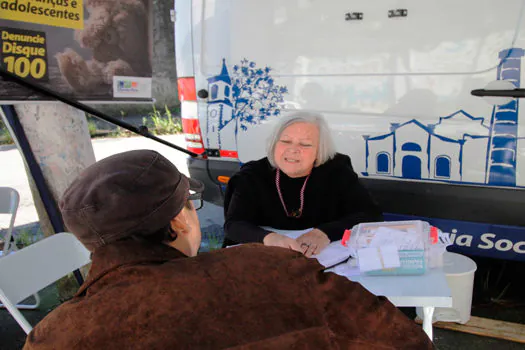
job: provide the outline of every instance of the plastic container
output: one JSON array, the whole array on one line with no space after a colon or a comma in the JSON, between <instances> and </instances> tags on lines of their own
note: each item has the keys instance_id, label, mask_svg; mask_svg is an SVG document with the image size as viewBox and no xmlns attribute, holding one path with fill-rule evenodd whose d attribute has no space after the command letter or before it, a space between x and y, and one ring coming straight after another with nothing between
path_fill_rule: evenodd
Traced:
<instances>
[{"instance_id":1,"label":"plastic container","mask_svg":"<svg viewBox=\"0 0 525 350\"><path fill-rule=\"evenodd\" d=\"M381 228L385 228L389 230L396 230L397 236L403 238L396 241L399 256L400 266L393 268L386 268L363 272L362 273L366 275L376 276L393 275L420 275L425 273L427 268L428 262L429 250L432 243L430 235L431 227L426 221L415 220L409 221L402 221L363 223L357 225L353 227L347 245L351 249L359 265L358 253L359 249L374 247L382 244L377 241L377 234ZM387 238L391 234L381 235Z\"/></svg>"},{"instance_id":2,"label":"plastic container","mask_svg":"<svg viewBox=\"0 0 525 350\"><path fill-rule=\"evenodd\" d=\"M473 260L463 255L449 252L445 252L443 256L443 267L449 287L451 291L452 299L452 308L435 308L433 316L433 322L441 321L448 322L456 322L462 324L467 323L471 316L472 297L475 271L477 270L477 266ZM423 309L418 307L416 311L419 318L423 319Z\"/></svg>"}]
</instances>

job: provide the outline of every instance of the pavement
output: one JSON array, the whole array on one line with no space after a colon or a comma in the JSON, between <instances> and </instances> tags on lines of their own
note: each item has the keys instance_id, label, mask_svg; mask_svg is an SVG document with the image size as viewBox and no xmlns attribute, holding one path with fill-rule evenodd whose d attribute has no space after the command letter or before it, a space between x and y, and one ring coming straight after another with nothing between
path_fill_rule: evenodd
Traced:
<instances>
[{"instance_id":1,"label":"pavement","mask_svg":"<svg viewBox=\"0 0 525 350\"><path fill-rule=\"evenodd\" d=\"M39 230L38 217L34 205L26 174L20 153L14 146L0 146L0 163L4 170L0 171L0 185L13 187L19 191L21 199L15 223L15 234L27 230L35 234ZM134 149L153 149L159 151L177 166L184 173L188 175L185 155L174 149L143 137L92 139L96 159L99 160L116 153ZM434 341L438 349L474 349L478 350L509 349L524 349L525 345L507 341L434 328ZM200 251L206 251L210 249L210 244L220 244L223 234L223 215L221 207L205 202L204 207L198 211L200 221L203 228L203 243ZM485 305L473 306L472 315L520 323L525 323L525 305L518 305L510 307L495 303L489 303ZM26 335L6 310L0 308L0 350L22 349ZM30 323L34 325L50 311L60 304L55 285L51 285L39 293L42 299L42 307L38 310L22 311ZM161 138L180 146L184 146L184 140L182 135L169 135ZM5 222L0 216L0 228L6 228ZM415 313L409 312L409 316L414 317Z\"/></svg>"}]
</instances>

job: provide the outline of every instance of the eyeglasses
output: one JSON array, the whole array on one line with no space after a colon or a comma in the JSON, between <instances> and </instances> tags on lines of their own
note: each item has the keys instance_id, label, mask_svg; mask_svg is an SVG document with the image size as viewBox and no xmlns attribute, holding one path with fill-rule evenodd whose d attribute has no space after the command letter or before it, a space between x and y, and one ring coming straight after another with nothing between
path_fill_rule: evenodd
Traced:
<instances>
[{"instance_id":1,"label":"eyeglasses","mask_svg":"<svg viewBox=\"0 0 525 350\"><path fill-rule=\"evenodd\" d=\"M195 210L198 210L202 208L203 206L203 204L202 193L199 193L195 192L197 193L192 193L188 198L192 203Z\"/></svg>"}]
</instances>

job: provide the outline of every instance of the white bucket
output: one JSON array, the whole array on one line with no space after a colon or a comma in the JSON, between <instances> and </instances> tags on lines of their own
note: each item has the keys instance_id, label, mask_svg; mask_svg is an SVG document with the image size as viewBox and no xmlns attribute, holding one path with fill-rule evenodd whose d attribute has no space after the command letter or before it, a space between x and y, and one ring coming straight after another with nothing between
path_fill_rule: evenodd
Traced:
<instances>
[{"instance_id":1,"label":"white bucket","mask_svg":"<svg viewBox=\"0 0 525 350\"><path fill-rule=\"evenodd\" d=\"M474 276L477 266L473 260L465 256L456 253L444 252L443 257L443 267L449 287L451 291L452 299L452 308L435 308L433 316L433 322L439 321L450 322L456 322L462 324L466 324L469 320L471 315L472 297L473 292ZM423 319L423 309L419 307L415 309L419 318Z\"/></svg>"}]
</instances>

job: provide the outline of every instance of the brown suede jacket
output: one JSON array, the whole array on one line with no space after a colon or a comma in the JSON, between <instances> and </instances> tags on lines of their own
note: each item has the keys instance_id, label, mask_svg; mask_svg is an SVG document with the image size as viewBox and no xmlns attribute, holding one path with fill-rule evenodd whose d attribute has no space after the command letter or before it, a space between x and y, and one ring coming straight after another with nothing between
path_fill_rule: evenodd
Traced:
<instances>
[{"instance_id":1,"label":"brown suede jacket","mask_svg":"<svg viewBox=\"0 0 525 350\"><path fill-rule=\"evenodd\" d=\"M310 259L288 249L269 247L258 244L247 244L189 258L173 248L129 240L112 244L94 251L90 275L73 299L61 305L40 322L28 336L24 349L273 349L432 349L433 345L419 325L410 320L385 298L374 296L358 284L331 273L322 272L323 267L314 259Z\"/></svg>"}]
</instances>

